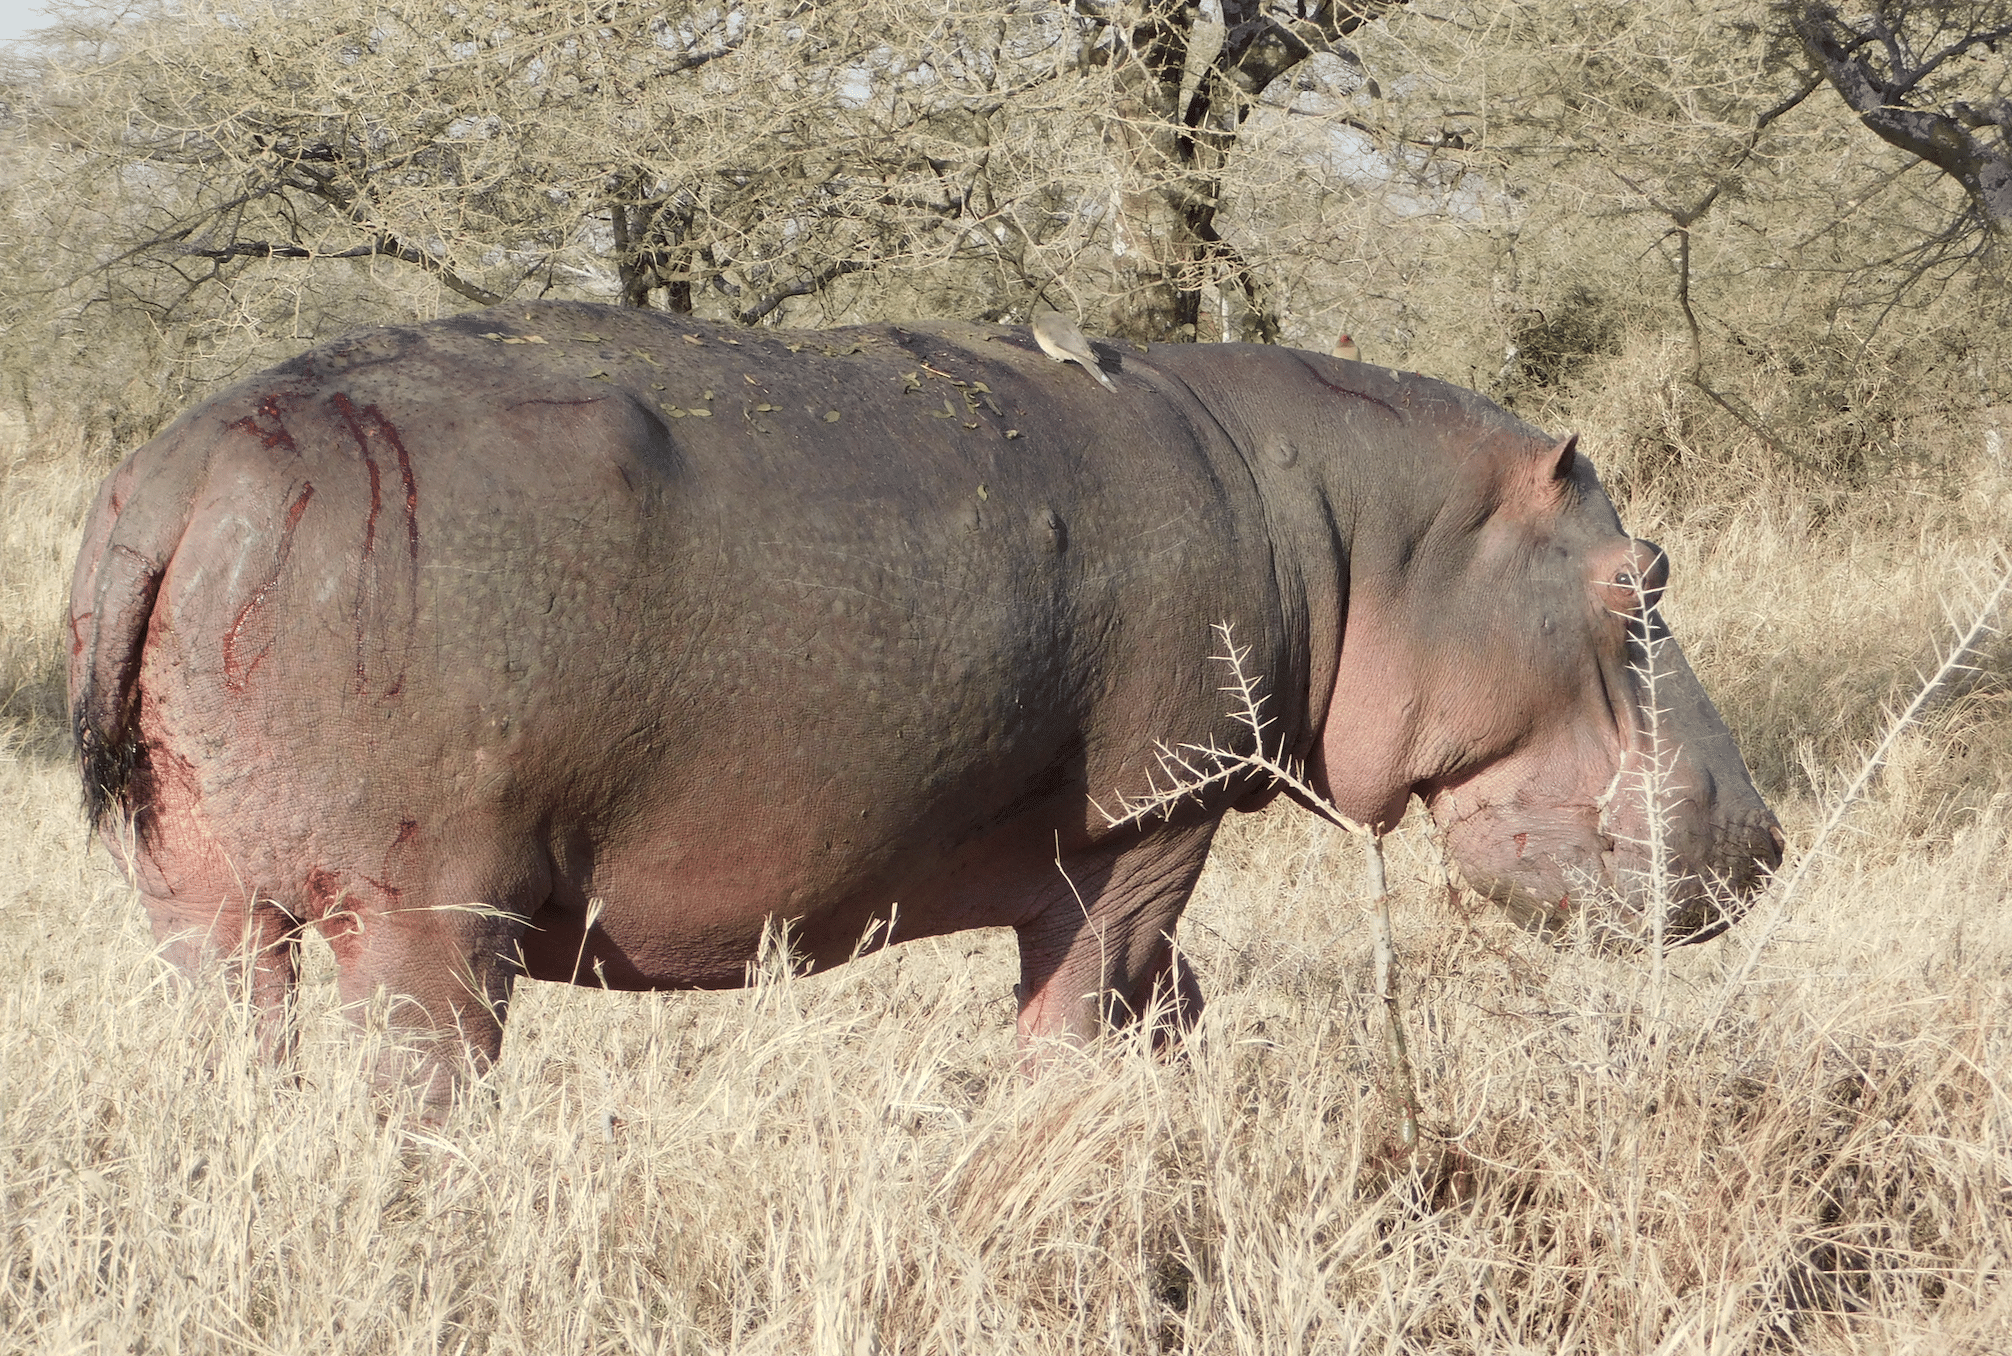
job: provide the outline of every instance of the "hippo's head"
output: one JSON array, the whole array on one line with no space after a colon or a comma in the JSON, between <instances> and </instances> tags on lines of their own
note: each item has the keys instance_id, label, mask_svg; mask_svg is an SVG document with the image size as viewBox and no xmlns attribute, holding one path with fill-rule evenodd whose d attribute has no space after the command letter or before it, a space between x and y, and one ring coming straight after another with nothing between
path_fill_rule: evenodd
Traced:
<instances>
[{"instance_id":1,"label":"hippo's head","mask_svg":"<svg viewBox=\"0 0 2012 1356\"><path fill-rule=\"evenodd\" d=\"M1410 524L1362 524L1351 550L1347 615L1337 682L1314 771L1340 809L1371 825L1393 823L1413 793L1428 804L1465 883L1546 932L1580 918L1597 938L1647 942L1659 912L1666 940L1699 940L1720 933L1781 858L1782 838L1721 719L1664 624L1658 606L1668 569L1660 549L1628 535L1573 438L1546 445L1518 429L1492 428L1451 452L1452 468L1423 464L1405 473L1437 479L1421 499L1433 508Z\"/></svg>"}]
</instances>

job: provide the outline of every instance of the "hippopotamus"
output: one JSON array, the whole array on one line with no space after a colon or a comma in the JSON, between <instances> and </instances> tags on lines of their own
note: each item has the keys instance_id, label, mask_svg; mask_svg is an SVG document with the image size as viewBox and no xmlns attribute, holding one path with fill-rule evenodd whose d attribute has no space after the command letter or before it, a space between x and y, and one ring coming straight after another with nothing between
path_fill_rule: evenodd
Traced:
<instances>
[{"instance_id":1,"label":"hippopotamus","mask_svg":"<svg viewBox=\"0 0 2012 1356\"><path fill-rule=\"evenodd\" d=\"M71 592L70 706L89 815L131 873L165 954L186 970L231 959L279 1054L304 929L327 938L346 1003L389 992L412 1051L391 1078L437 1108L499 1052L512 986L523 977L642 991L743 985L766 935L785 935L796 964L825 968L886 943L989 926L1017 932L1019 1034L1084 1041L1150 1011L1176 1032L1202 1004L1173 934L1223 816L1280 795L1275 777L1228 774L1140 819L1103 813L1161 785L1160 745L1258 754L1302 773L1294 796L1378 830L1423 798L1465 883L1533 925L1675 941L1721 930L1780 859L1782 839L1727 730L1662 623L1663 553L1626 532L1575 438L1544 435L1476 394L1423 376L1278 346L1098 345L1110 390L1044 357L1023 327L883 324L815 332L725 327L658 312L540 301L348 336L243 381L184 414L107 478L90 516ZM1226 628L1262 709L1261 741L1224 692Z\"/></svg>"}]
</instances>

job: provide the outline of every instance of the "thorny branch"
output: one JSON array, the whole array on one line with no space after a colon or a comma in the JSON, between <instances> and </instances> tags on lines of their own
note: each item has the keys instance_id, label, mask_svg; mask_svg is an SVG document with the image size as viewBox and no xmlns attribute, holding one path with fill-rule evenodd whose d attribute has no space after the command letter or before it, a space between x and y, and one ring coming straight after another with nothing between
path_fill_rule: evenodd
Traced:
<instances>
[{"instance_id":1,"label":"thorny branch","mask_svg":"<svg viewBox=\"0 0 2012 1356\"><path fill-rule=\"evenodd\" d=\"M1265 735L1275 722L1263 714L1264 695L1259 690L1261 680L1244 668L1250 649L1234 643L1232 623L1218 622L1213 626L1222 644L1222 652L1209 657L1230 667L1231 681L1218 690L1234 695L1232 718L1252 732L1253 751L1241 753L1221 747L1212 737L1207 743L1155 744L1157 769L1148 772L1148 790L1139 796L1119 791L1114 810L1092 801L1111 827L1142 823L1151 818L1168 818L1182 802L1256 771L1290 791L1317 814L1351 834L1374 837L1374 830L1342 814L1303 778L1302 771L1265 752Z\"/></svg>"},{"instance_id":2,"label":"thorny branch","mask_svg":"<svg viewBox=\"0 0 2012 1356\"><path fill-rule=\"evenodd\" d=\"M1779 876L1769 890L1774 905L1763 923L1750 929L1747 950L1721 988L1717 1004L1701 1026L1692 1052L1696 1053L1739 987L1747 981L1776 932L1789 917L1802 884L1855 803L1863 795L1886 762L1900 736L1921 718L1931 704L1961 675L1975 671L1969 659L1988 638L2001 632L1995 620L2012 586L2012 558L2000 553L1991 587L1968 620L1957 628L1952 644L1935 670L1923 681L1910 703L1890 721L1887 729L1824 820L1786 879Z\"/></svg>"}]
</instances>

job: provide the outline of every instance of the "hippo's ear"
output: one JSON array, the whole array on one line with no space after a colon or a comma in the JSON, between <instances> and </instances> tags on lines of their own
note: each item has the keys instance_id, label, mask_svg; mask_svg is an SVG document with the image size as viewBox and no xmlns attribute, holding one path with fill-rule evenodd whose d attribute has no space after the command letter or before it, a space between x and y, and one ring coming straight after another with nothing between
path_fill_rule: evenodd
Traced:
<instances>
[{"instance_id":1,"label":"hippo's ear","mask_svg":"<svg viewBox=\"0 0 2012 1356\"><path fill-rule=\"evenodd\" d=\"M1503 489L1503 502L1507 505L1520 505L1523 511L1548 513L1567 503L1572 495L1572 479L1579 460L1576 448L1578 435L1574 433L1541 450L1522 452L1513 459Z\"/></svg>"},{"instance_id":2,"label":"hippo's ear","mask_svg":"<svg viewBox=\"0 0 2012 1356\"><path fill-rule=\"evenodd\" d=\"M1570 478L1576 464L1576 445L1579 435L1575 432L1567 435L1552 449L1550 478L1553 483L1564 482Z\"/></svg>"}]
</instances>

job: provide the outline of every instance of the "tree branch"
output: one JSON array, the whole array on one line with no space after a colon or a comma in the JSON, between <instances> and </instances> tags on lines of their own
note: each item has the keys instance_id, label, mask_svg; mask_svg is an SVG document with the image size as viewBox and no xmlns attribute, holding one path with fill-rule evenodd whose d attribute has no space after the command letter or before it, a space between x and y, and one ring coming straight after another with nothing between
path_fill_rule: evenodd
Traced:
<instances>
[{"instance_id":1,"label":"tree branch","mask_svg":"<svg viewBox=\"0 0 2012 1356\"><path fill-rule=\"evenodd\" d=\"M750 326L760 322L788 300L815 292L840 277L872 267L871 260L854 258L836 261L804 275L790 285L768 296L755 305L738 313L735 317L737 323Z\"/></svg>"},{"instance_id":2,"label":"tree branch","mask_svg":"<svg viewBox=\"0 0 2012 1356\"><path fill-rule=\"evenodd\" d=\"M1894 146L1943 171L1963 187L1994 234L2012 234L2012 109L2003 102L1983 113L1962 104L1960 115L1907 106L1902 100L1916 92L1922 79L1943 62L1977 44L1990 45L2012 34L2012 27L1970 33L1919 64L1910 64L1905 47L1879 13L1855 26L1829 5L1801 5L1790 13L1789 23L1805 54L1866 128ZM1890 68L1884 78L1874 68L1865 50L1876 42L1885 51ZM1996 127L2002 134L1996 147L1966 128Z\"/></svg>"}]
</instances>

